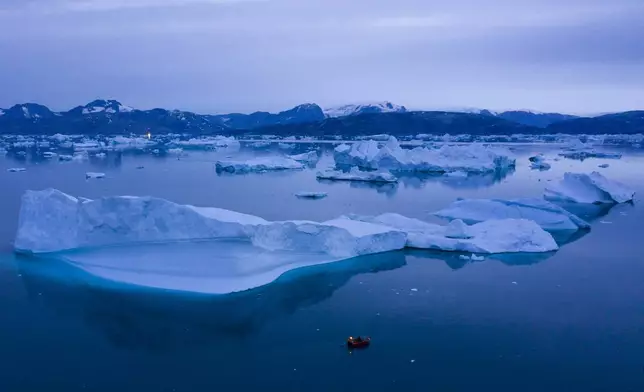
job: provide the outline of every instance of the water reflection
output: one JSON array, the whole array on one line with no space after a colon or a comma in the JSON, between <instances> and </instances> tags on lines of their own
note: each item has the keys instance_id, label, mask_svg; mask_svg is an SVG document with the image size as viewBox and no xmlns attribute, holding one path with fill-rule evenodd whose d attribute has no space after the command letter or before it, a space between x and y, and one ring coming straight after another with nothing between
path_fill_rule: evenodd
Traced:
<instances>
[{"instance_id":1,"label":"water reflection","mask_svg":"<svg viewBox=\"0 0 644 392\"><path fill-rule=\"evenodd\" d=\"M515 172L515 168L511 168L504 170L500 170L483 174L476 174L472 173L460 175L439 174L407 173L399 175L399 180L407 187L418 189L425 187L429 182L439 183L450 188L457 189L475 189L493 186L506 178Z\"/></svg>"},{"instance_id":2,"label":"water reflection","mask_svg":"<svg viewBox=\"0 0 644 392\"><path fill-rule=\"evenodd\" d=\"M326 179L317 179L318 183L327 185L332 186L347 186L346 183L350 188L359 189L370 189L374 190L378 193L384 194L389 197L391 197L395 195L399 187L398 183L384 183L378 182L356 181L337 181Z\"/></svg>"},{"instance_id":3,"label":"water reflection","mask_svg":"<svg viewBox=\"0 0 644 392\"><path fill-rule=\"evenodd\" d=\"M172 294L146 289L125 289L104 284L80 273L77 268L65 267L63 263L49 263L45 260L20 257L16 261L25 288L31 300L41 302L63 317L79 318L87 327L99 331L114 346L127 349L160 352L170 351L192 345L232 344L247 337L260 329L273 319L294 313L299 308L315 304L326 299L356 275L398 269L406 264L404 252L391 252L367 256L329 264L290 271L271 284L249 291L222 296L211 296Z\"/></svg>"},{"instance_id":4,"label":"water reflection","mask_svg":"<svg viewBox=\"0 0 644 392\"><path fill-rule=\"evenodd\" d=\"M485 255L485 260L481 261L474 261L461 258L462 254L451 252L444 252L433 250L410 249L404 251L407 255L422 259L441 260L453 270L459 270L470 264L485 262L492 260L499 261L508 266L518 266L533 265L545 261L553 256L557 252L535 253L512 253Z\"/></svg>"}]
</instances>

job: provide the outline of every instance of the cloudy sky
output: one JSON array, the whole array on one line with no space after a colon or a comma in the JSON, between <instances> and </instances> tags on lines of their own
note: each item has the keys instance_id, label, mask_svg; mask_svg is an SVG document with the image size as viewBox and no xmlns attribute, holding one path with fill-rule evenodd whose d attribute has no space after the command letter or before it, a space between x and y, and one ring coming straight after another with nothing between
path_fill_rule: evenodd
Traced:
<instances>
[{"instance_id":1,"label":"cloudy sky","mask_svg":"<svg viewBox=\"0 0 644 392\"><path fill-rule=\"evenodd\" d=\"M577 113L594 113L644 108L644 0L0 0L0 108L21 102L39 102L61 111L97 98L113 98L137 108L165 107L212 113L261 110L278 111L307 101L326 106L356 102L388 100L417 109L476 107L496 109L519 108Z\"/></svg>"}]
</instances>

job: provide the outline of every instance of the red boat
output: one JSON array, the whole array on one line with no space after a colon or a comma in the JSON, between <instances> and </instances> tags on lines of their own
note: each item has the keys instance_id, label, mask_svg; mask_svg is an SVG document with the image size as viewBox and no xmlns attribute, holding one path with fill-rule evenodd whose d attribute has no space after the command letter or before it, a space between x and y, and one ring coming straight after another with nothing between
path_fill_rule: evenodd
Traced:
<instances>
[{"instance_id":1,"label":"red boat","mask_svg":"<svg viewBox=\"0 0 644 392\"><path fill-rule=\"evenodd\" d=\"M360 348L369 346L371 338L369 337L364 338L360 337L355 338L350 336L347 340L347 346L350 348Z\"/></svg>"}]
</instances>

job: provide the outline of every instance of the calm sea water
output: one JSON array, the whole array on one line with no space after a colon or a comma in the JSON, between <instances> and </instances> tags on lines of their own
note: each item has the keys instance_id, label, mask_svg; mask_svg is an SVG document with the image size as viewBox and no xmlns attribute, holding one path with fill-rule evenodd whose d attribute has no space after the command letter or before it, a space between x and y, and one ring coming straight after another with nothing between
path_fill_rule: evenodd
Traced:
<instances>
[{"instance_id":1,"label":"calm sea water","mask_svg":"<svg viewBox=\"0 0 644 392\"><path fill-rule=\"evenodd\" d=\"M469 179L407 178L396 188L316 181L313 170L238 176L215 174L213 161L226 155L245 156L252 152L194 152L182 159L112 153L105 160L93 159L84 163L61 163L30 159L0 158L0 353L0 391L118 391L307 390L459 391L482 390L515 391L644 391L644 264L642 234L644 210L639 203L581 211L593 224L592 232L563 246L557 253L539 256L500 256L469 264L453 254L417 251L395 252L291 271L269 286L228 296L196 296L105 284L71 267L12 255L11 242L15 234L21 194L27 189L54 187L71 194L93 198L108 195L152 195L183 203L226 208L273 219L329 219L345 213L374 214L393 212L434 221L428 214L449 204L457 197L501 197L540 196L544 186L567 171L600 171L610 178L622 181L644 194L644 154L626 150L623 160L557 160L550 171L530 171L526 157L538 151L554 156L557 150L547 146L520 146L515 151L519 158L516 171L503 176ZM351 353L342 345L347 335L371 335L372 347ZM296 199L292 194L299 191L327 191L328 198L314 201ZM105 171L105 180L84 180L86 171ZM27 167L26 173L7 173L8 167ZM327 154L317 168L329 166L332 161ZM610 168L596 169L600 163L610 163Z\"/></svg>"}]
</instances>

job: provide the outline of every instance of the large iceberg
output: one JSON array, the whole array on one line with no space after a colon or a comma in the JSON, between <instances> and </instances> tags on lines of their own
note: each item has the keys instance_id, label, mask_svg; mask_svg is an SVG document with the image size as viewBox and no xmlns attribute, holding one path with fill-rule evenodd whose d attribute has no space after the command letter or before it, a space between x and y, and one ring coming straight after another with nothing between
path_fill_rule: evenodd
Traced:
<instances>
[{"instance_id":1,"label":"large iceberg","mask_svg":"<svg viewBox=\"0 0 644 392\"><path fill-rule=\"evenodd\" d=\"M388 172L374 172L362 171L353 166L349 172L330 170L323 171L317 173L317 178L322 180L345 181L358 181L363 182L386 183L394 183L398 181L397 177Z\"/></svg>"},{"instance_id":2,"label":"large iceberg","mask_svg":"<svg viewBox=\"0 0 644 392\"><path fill-rule=\"evenodd\" d=\"M598 172L593 172L589 174L566 172L561 182L553 184L546 188L544 195L545 199L567 202L597 204L604 204L621 203L630 201L634 198L635 191L618 182L614 181L608 179Z\"/></svg>"},{"instance_id":3,"label":"large iceberg","mask_svg":"<svg viewBox=\"0 0 644 392\"><path fill-rule=\"evenodd\" d=\"M76 198L54 189L40 191L27 191L22 198L17 235L14 244L15 250L36 253L61 251L78 248L104 246L146 242L162 242L233 237L248 237L251 228L266 221L258 217L217 208L180 205L160 198L120 196L90 200Z\"/></svg>"},{"instance_id":4,"label":"large iceberg","mask_svg":"<svg viewBox=\"0 0 644 392\"><path fill-rule=\"evenodd\" d=\"M434 213L438 217L449 219L460 219L468 223L478 223L494 219L527 219L535 222L545 230L550 231L589 229L590 224L559 206L542 199L534 198L522 198L518 199L465 199L456 201L446 208Z\"/></svg>"},{"instance_id":5,"label":"large iceberg","mask_svg":"<svg viewBox=\"0 0 644 392\"><path fill-rule=\"evenodd\" d=\"M356 166L368 169L388 169L394 171L436 173L460 171L464 172L483 173L507 169L515 165L515 160L507 150L496 148L495 149L478 144L460 145L444 145L437 149L419 147L412 149L402 149L395 137L390 137L388 141L381 146L378 142L371 140L356 143L352 145L344 144L337 147L334 151L334 157L336 165L345 166Z\"/></svg>"},{"instance_id":6,"label":"large iceberg","mask_svg":"<svg viewBox=\"0 0 644 392\"><path fill-rule=\"evenodd\" d=\"M284 157L259 157L243 161L233 160L221 160L216 162L216 170L219 172L242 173L259 172L271 171L292 170L302 169L305 167L302 163L292 159Z\"/></svg>"},{"instance_id":7,"label":"large iceberg","mask_svg":"<svg viewBox=\"0 0 644 392\"><path fill-rule=\"evenodd\" d=\"M495 253L508 253L525 252L532 253L547 252L557 250L558 246L552 236L533 221L522 219L494 219L469 226L460 220L456 220L445 226L434 224L392 213L388 213L373 217L358 217L354 216L350 218L391 227L407 233L407 247L415 248L490 254Z\"/></svg>"}]
</instances>

